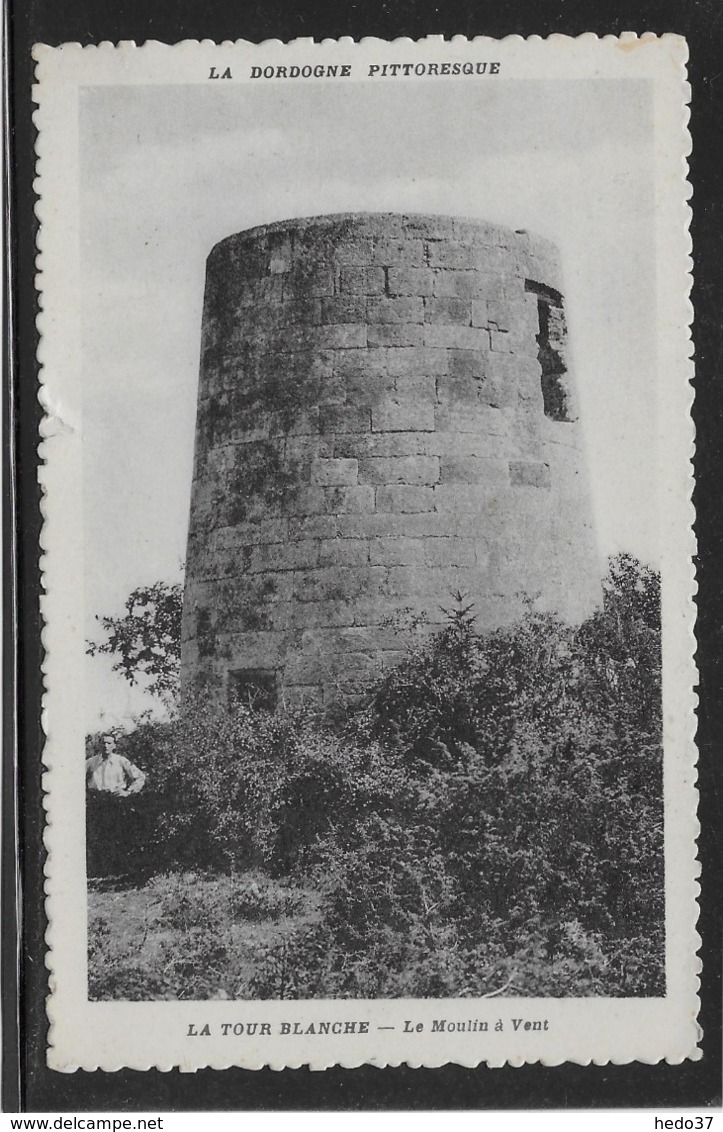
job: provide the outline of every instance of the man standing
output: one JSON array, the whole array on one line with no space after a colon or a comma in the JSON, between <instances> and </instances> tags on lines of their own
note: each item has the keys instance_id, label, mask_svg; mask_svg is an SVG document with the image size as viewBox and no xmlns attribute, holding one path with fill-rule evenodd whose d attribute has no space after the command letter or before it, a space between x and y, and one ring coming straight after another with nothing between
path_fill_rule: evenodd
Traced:
<instances>
[{"instance_id":1,"label":"man standing","mask_svg":"<svg viewBox=\"0 0 723 1132\"><path fill-rule=\"evenodd\" d=\"M103 737L103 752L86 760L86 782L89 790L107 793L121 797L126 797L139 792L145 784L145 774L125 757L117 752L116 741L112 735Z\"/></svg>"}]
</instances>

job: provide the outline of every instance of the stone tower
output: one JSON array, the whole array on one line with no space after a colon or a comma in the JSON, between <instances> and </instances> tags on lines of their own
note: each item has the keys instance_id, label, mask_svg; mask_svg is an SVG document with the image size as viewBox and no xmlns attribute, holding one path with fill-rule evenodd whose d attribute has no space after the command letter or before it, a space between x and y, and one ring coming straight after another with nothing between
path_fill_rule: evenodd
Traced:
<instances>
[{"instance_id":1,"label":"stone tower","mask_svg":"<svg viewBox=\"0 0 723 1132\"><path fill-rule=\"evenodd\" d=\"M600 599L600 578L566 337L563 291L557 251L548 241L479 221L420 215L350 214L291 220L241 232L220 242L208 257L183 627L182 688L202 689L221 702L327 701L354 693L378 672L400 661L409 640L442 624L457 590L474 602L480 628L495 626L520 616L525 593L571 620L583 618Z\"/></svg>"}]
</instances>

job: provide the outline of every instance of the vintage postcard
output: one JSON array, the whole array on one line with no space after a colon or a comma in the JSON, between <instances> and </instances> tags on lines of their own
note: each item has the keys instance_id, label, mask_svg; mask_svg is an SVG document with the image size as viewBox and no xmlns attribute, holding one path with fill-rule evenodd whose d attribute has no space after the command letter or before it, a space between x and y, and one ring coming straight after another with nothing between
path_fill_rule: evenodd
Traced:
<instances>
[{"instance_id":1,"label":"vintage postcard","mask_svg":"<svg viewBox=\"0 0 723 1132\"><path fill-rule=\"evenodd\" d=\"M686 45L678 36L543 38L144 43L35 47L42 436L47 891L48 1063L55 1070L393 1065L674 1062L700 1057L698 1011L694 607Z\"/></svg>"}]
</instances>

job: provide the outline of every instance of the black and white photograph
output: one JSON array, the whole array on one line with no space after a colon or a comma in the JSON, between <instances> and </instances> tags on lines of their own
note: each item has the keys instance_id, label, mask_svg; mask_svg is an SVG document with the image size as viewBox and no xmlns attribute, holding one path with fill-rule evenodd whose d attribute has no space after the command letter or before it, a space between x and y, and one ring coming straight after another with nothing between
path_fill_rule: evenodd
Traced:
<instances>
[{"instance_id":1,"label":"black and white photograph","mask_svg":"<svg viewBox=\"0 0 723 1132\"><path fill-rule=\"evenodd\" d=\"M695 1058L684 222L665 245L661 216L684 216L684 183L661 189L663 169L682 164L683 121L672 121L672 151L660 156L661 85L682 107L683 63L667 36L640 50L655 55L664 78L599 40L551 67L554 44L523 66L527 43L185 45L103 70L98 51L78 63L73 164L72 323L65 357L46 361L47 452L72 434L75 538L62 551L73 593L73 749L59 750L49 707L49 776L63 773L82 845L70 850L84 908L82 999L108 1011L173 1003L174 1048L203 1065L205 1035L240 1065L286 1038L337 1044L373 1035L440 1064L451 1035L465 1063L565 1046L555 1002L584 1030L587 1009L669 1009L693 1019L669 1038ZM56 267L65 236L49 242L41 266ZM621 1059L635 1057L635 1040L612 1037ZM684 853L673 861L668 837L681 828ZM684 940L672 945L671 892Z\"/></svg>"}]
</instances>

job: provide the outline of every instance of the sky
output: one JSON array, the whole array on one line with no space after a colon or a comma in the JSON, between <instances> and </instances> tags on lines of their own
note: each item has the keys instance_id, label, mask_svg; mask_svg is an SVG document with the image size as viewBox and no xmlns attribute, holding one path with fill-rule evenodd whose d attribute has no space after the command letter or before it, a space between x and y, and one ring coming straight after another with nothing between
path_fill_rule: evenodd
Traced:
<instances>
[{"instance_id":1,"label":"sky","mask_svg":"<svg viewBox=\"0 0 723 1132\"><path fill-rule=\"evenodd\" d=\"M247 227L293 217L352 211L399 211L471 216L537 233L558 243L564 270L570 346L587 446L593 504L601 555L629 551L654 567L659 560L655 458L656 431L652 133L650 90L645 80L536 81L496 79L483 81L321 82L89 88L82 91L80 112L85 576L86 635L98 637L96 614L121 615L125 598L134 587L181 578L188 522L205 260L215 242ZM109 659L89 658L85 694L88 730L124 723L153 703L112 673Z\"/></svg>"}]
</instances>

